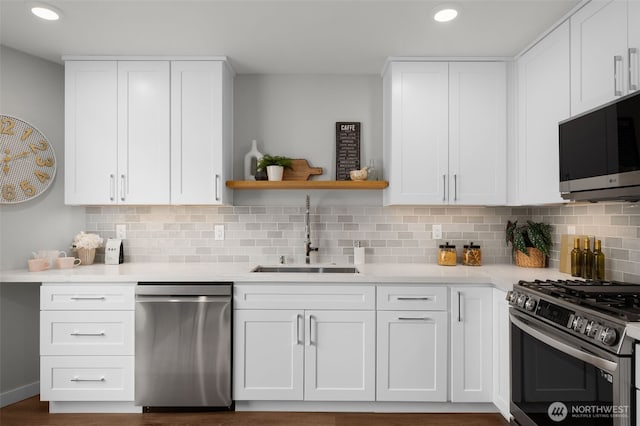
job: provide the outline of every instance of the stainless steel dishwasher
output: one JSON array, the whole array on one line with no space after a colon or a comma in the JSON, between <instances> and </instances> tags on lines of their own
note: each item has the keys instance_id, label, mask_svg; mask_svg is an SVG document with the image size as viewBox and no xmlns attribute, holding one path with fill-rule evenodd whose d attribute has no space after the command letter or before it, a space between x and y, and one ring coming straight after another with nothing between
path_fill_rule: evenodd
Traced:
<instances>
[{"instance_id":1,"label":"stainless steel dishwasher","mask_svg":"<svg viewBox=\"0 0 640 426\"><path fill-rule=\"evenodd\" d=\"M194 282L182 283L141 282L136 286L135 339L135 402L147 411L173 409L232 409L231 386L231 313L232 283Z\"/></svg>"}]
</instances>

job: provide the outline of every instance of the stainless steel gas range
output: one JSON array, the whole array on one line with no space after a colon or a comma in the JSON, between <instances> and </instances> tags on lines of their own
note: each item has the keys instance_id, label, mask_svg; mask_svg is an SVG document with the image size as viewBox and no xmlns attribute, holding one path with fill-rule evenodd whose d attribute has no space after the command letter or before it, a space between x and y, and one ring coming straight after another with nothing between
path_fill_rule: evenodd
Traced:
<instances>
[{"instance_id":1,"label":"stainless steel gas range","mask_svg":"<svg viewBox=\"0 0 640 426\"><path fill-rule=\"evenodd\" d=\"M511 405L512 423L520 425L600 425L626 426L635 424L635 395L632 376L633 356L633 342L626 334L626 323L640 321L640 285L616 282L562 280L558 281L520 281L507 296L510 306L511 338Z\"/></svg>"}]
</instances>

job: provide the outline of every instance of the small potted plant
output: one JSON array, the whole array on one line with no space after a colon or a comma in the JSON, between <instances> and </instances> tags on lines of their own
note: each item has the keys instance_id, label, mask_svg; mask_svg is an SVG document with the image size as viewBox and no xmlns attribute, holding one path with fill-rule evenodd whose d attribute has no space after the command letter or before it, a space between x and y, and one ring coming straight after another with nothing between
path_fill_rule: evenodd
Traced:
<instances>
[{"instance_id":1,"label":"small potted plant","mask_svg":"<svg viewBox=\"0 0 640 426\"><path fill-rule=\"evenodd\" d=\"M511 243L517 266L528 267L537 267L541 268L546 266L546 260L550 254L550 249L552 245L551 228L549 224L527 220L526 224L519 225L517 220L513 222L508 221L506 228L506 239L507 244Z\"/></svg>"},{"instance_id":2,"label":"small potted plant","mask_svg":"<svg viewBox=\"0 0 640 426\"><path fill-rule=\"evenodd\" d=\"M291 158L280 156L272 156L267 154L260 158L257 164L257 170L267 170L268 181L281 181L283 176L284 168L291 168L292 162Z\"/></svg>"}]
</instances>

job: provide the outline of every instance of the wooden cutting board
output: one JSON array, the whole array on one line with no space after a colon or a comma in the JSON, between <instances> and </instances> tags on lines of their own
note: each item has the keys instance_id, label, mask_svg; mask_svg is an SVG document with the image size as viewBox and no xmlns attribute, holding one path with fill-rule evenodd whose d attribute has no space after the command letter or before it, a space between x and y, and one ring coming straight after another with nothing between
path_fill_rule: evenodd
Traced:
<instances>
[{"instance_id":1,"label":"wooden cutting board","mask_svg":"<svg viewBox=\"0 0 640 426\"><path fill-rule=\"evenodd\" d=\"M291 169L285 168L283 176L283 180L307 180L313 175L323 175L323 168L319 167L310 167L306 159L292 159L292 164Z\"/></svg>"},{"instance_id":2,"label":"wooden cutting board","mask_svg":"<svg viewBox=\"0 0 640 426\"><path fill-rule=\"evenodd\" d=\"M561 240L559 258L559 271L566 273L571 273L571 252L573 249L575 239L579 238L581 243L580 248L582 249L584 240L587 236L583 235L565 234L561 234Z\"/></svg>"}]
</instances>

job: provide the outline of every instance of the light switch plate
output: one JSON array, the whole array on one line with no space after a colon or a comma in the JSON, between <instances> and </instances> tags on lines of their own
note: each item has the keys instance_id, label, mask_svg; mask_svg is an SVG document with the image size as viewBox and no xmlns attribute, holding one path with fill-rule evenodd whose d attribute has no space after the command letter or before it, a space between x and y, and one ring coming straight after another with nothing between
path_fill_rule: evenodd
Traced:
<instances>
[{"instance_id":1,"label":"light switch plate","mask_svg":"<svg viewBox=\"0 0 640 426\"><path fill-rule=\"evenodd\" d=\"M224 225L215 225L214 228L214 239L219 241L224 240Z\"/></svg>"},{"instance_id":2,"label":"light switch plate","mask_svg":"<svg viewBox=\"0 0 640 426\"><path fill-rule=\"evenodd\" d=\"M432 238L435 239L441 239L442 237L442 225L438 224L434 224L433 226L432 224Z\"/></svg>"},{"instance_id":3,"label":"light switch plate","mask_svg":"<svg viewBox=\"0 0 640 426\"><path fill-rule=\"evenodd\" d=\"M126 239L126 224L117 224L116 227L116 239L122 240Z\"/></svg>"}]
</instances>

